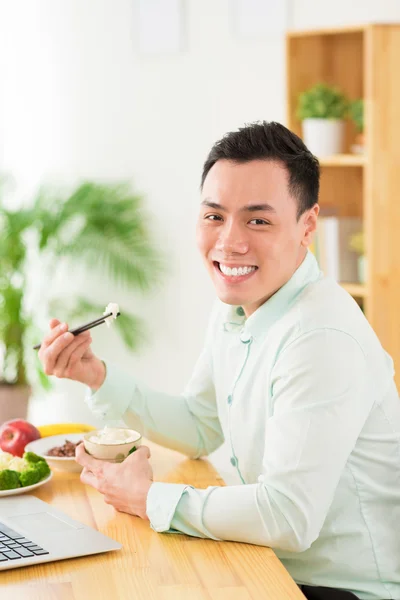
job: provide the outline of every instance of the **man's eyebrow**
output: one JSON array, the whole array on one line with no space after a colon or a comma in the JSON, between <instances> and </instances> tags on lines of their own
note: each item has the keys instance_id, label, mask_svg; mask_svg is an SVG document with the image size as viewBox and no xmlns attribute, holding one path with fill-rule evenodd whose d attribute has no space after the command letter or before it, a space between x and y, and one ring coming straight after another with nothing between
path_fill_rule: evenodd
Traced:
<instances>
[{"instance_id":1,"label":"man's eyebrow","mask_svg":"<svg viewBox=\"0 0 400 600\"><path fill-rule=\"evenodd\" d=\"M276 212L275 208L270 205L266 203L264 204L255 204L244 206L241 210L241 212L252 212L263 211L275 213Z\"/></svg>"},{"instance_id":2,"label":"man's eyebrow","mask_svg":"<svg viewBox=\"0 0 400 600\"><path fill-rule=\"evenodd\" d=\"M209 201L210 200L203 200L200 204L218 210L226 211L226 208L225 208L221 205L217 203Z\"/></svg>"},{"instance_id":3,"label":"man's eyebrow","mask_svg":"<svg viewBox=\"0 0 400 600\"><path fill-rule=\"evenodd\" d=\"M247 205L241 208L239 212L253 212L262 211L274 213L276 212L275 208L270 205L266 203L261 204L255 204ZM227 209L221 205L217 203L210 201L206 199L201 202L202 205L219 210L226 212Z\"/></svg>"}]
</instances>

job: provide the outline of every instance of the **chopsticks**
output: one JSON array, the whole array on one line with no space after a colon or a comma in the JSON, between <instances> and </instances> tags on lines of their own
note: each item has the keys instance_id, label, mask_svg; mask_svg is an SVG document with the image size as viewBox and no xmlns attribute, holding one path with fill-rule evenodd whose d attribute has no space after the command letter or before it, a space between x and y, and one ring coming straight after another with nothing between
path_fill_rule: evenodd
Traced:
<instances>
[{"instance_id":1,"label":"chopsticks","mask_svg":"<svg viewBox=\"0 0 400 600\"><path fill-rule=\"evenodd\" d=\"M106 321L104 320L114 314L111 312L99 318L82 325L73 329L68 330L68 332L73 334L74 336L78 335L83 332L100 325ZM40 349L41 344L37 344L32 348L36 350ZM120 314L120 311L116 314L117 318Z\"/></svg>"}]
</instances>

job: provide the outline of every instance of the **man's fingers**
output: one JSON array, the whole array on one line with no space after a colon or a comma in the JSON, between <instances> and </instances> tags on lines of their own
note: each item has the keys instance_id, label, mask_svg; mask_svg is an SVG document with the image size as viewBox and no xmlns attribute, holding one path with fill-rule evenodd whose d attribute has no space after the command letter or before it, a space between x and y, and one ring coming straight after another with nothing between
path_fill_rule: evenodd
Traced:
<instances>
[{"instance_id":1,"label":"man's fingers","mask_svg":"<svg viewBox=\"0 0 400 600\"><path fill-rule=\"evenodd\" d=\"M97 476L104 471L104 467L108 464L103 461L96 459L86 452L83 442L76 447L75 454L75 460L81 465L85 468L93 473Z\"/></svg>"},{"instance_id":2,"label":"man's fingers","mask_svg":"<svg viewBox=\"0 0 400 600\"><path fill-rule=\"evenodd\" d=\"M144 445L141 445L136 451L131 454L130 454L128 458L133 458L140 453L140 454L144 454L145 459L149 459L151 455L150 448Z\"/></svg>"},{"instance_id":3,"label":"man's fingers","mask_svg":"<svg viewBox=\"0 0 400 600\"><path fill-rule=\"evenodd\" d=\"M42 349L41 347L41 353L40 358L44 366L44 370L47 375L51 375L54 374L55 365L58 359L61 352L74 341L74 337L72 333L66 332L55 339L51 345L52 346Z\"/></svg>"},{"instance_id":4,"label":"man's fingers","mask_svg":"<svg viewBox=\"0 0 400 600\"><path fill-rule=\"evenodd\" d=\"M83 442L76 447L75 452L75 460L81 465L91 470L96 467L95 466L95 459L90 455L86 452Z\"/></svg>"},{"instance_id":5,"label":"man's fingers","mask_svg":"<svg viewBox=\"0 0 400 600\"><path fill-rule=\"evenodd\" d=\"M91 335L89 331L87 331L75 337L60 353L55 363L54 368L54 375L61 377L67 375L66 371L71 359L72 355L80 349L82 345L86 345L82 352L82 356L86 350L88 346L91 342Z\"/></svg>"},{"instance_id":6,"label":"man's fingers","mask_svg":"<svg viewBox=\"0 0 400 600\"><path fill-rule=\"evenodd\" d=\"M66 368L66 375L68 376L69 373L73 368L81 359L87 350L90 346L92 342L92 338L90 334L86 336L71 354Z\"/></svg>"},{"instance_id":7,"label":"man's fingers","mask_svg":"<svg viewBox=\"0 0 400 600\"><path fill-rule=\"evenodd\" d=\"M98 490L99 490L99 482L95 474L91 471L85 467L82 471L80 477L81 482L87 485L89 485Z\"/></svg>"},{"instance_id":8,"label":"man's fingers","mask_svg":"<svg viewBox=\"0 0 400 600\"><path fill-rule=\"evenodd\" d=\"M67 331L68 327L69 326L65 323L61 323L57 325L56 325L52 328L50 333L44 338L41 344L41 351L43 354L43 350L47 348L63 333Z\"/></svg>"},{"instance_id":9,"label":"man's fingers","mask_svg":"<svg viewBox=\"0 0 400 600\"><path fill-rule=\"evenodd\" d=\"M151 453L150 448L144 445L141 445L138 450L145 453L145 455L147 459L150 459L151 455Z\"/></svg>"}]
</instances>

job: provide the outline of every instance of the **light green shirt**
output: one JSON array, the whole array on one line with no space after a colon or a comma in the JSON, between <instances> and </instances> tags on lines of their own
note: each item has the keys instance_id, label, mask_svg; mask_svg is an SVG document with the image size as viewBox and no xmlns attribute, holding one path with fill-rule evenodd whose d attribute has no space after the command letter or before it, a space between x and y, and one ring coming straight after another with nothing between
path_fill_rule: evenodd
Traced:
<instances>
[{"instance_id":1,"label":"light green shirt","mask_svg":"<svg viewBox=\"0 0 400 600\"><path fill-rule=\"evenodd\" d=\"M204 348L186 390L177 397L153 391L116 367L109 364L106 381L97 393L88 396L87 401L94 413L107 421L123 419L127 425L141 431L147 438L196 458L211 453L226 440L230 448L231 461L243 484L203 490L180 484L153 483L148 496L147 511L152 527L159 532L176 531L217 540L234 540L272 547L297 583L336 587L351 591L363 600L400 599L400 402L393 378L393 365L355 301L334 281L323 276L310 251L291 279L273 296L246 320L242 309L217 302L211 317Z\"/></svg>"}]
</instances>

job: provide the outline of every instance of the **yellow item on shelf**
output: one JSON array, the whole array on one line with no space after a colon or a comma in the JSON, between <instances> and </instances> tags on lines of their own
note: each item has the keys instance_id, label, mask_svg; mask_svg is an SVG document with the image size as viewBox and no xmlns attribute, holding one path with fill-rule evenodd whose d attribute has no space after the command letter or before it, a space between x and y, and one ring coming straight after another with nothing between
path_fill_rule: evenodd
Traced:
<instances>
[{"instance_id":1,"label":"yellow item on shelf","mask_svg":"<svg viewBox=\"0 0 400 600\"><path fill-rule=\"evenodd\" d=\"M82 433L94 430L97 428L87 424L77 423L58 423L56 424L48 424L40 426L36 426L41 435L41 437L45 437L62 434L75 433Z\"/></svg>"}]
</instances>

